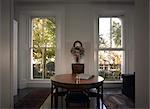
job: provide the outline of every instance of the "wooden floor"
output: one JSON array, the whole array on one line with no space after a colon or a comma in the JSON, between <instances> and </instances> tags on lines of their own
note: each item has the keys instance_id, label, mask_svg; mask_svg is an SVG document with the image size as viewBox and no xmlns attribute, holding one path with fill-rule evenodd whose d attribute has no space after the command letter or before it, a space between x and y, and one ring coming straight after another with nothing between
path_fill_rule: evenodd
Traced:
<instances>
[{"instance_id":1,"label":"wooden floor","mask_svg":"<svg viewBox=\"0 0 150 109\"><path fill-rule=\"evenodd\" d=\"M116 94L122 93L121 92L121 90L119 89L110 89L112 90L108 89L104 89L104 93L109 94L113 94L111 93ZM50 101L51 101L50 95L41 107L41 109L49 109L49 107L51 107ZM87 109L97 109L96 104L96 98L90 98L90 108ZM65 99L61 100L63 99L59 98L58 109L65 109L66 107L65 108L66 103L65 105ZM70 108L68 109L82 109L79 107L83 106L80 104L71 104ZM106 105L103 105L103 109L108 109L104 106ZM101 101L100 104L101 105L102 105ZM84 109L86 108L81 108ZM61 102L62 101L64 102ZM100 107L101 109L101 106Z\"/></svg>"},{"instance_id":2,"label":"wooden floor","mask_svg":"<svg viewBox=\"0 0 150 109\"><path fill-rule=\"evenodd\" d=\"M19 94L16 96L14 101L17 102L19 98L20 100L21 98L29 93L35 89L36 88L24 88L26 89L19 90ZM50 95L45 101L41 107L40 109L51 109L51 102ZM104 93L107 94L117 94L121 93L121 90L119 89L104 89ZM58 105L59 108L57 109L65 109L65 104L66 106L65 102L65 99L63 99L63 100L59 98ZM90 108L88 109L96 109L96 98L91 98L90 101ZM71 104L71 106L70 109L72 109L71 107L75 107L73 109L81 109L80 106L81 108L81 104ZM105 105L103 105L103 109L106 109ZM61 102L62 101L64 102ZM101 102L100 103L101 105Z\"/></svg>"},{"instance_id":3,"label":"wooden floor","mask_svg":"<svg viewBox=\"0 0 150 109\"><path fill-rule=\"evenodd\" d=\"M50 95L41 107L40 109L50 109L51 105L50 102L51 98L50 100ZM72 103L69 108L70 109L85 109L87 108L83 108L83 105L79 104ZM96 99L95 98L91 98L90 101L90 108L87 109L97 109L96 108ZM59 99L58 108L59 109L66 109L65 102L64 98L63 101L63 102L62 104L61 99ZM106 109L105 105L103 105L103 109ZM100 102L100 104L101 104L101 103Z\"/></svg>"}]
</instances>

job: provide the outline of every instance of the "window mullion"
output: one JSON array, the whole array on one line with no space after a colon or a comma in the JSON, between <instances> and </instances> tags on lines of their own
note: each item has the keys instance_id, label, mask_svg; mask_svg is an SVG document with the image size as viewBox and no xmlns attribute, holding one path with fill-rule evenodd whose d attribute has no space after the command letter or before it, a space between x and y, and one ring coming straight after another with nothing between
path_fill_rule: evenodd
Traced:
<instances>
[{"instance_id":1,"label":"window mullion","mask_svg":"<svg viewBox=\"0 0 150 109\"><path fill-rule=\"evenodd\" d=\"M124 51L126 49L122 48L99 48L99 50L103 50L103 51L107 50L112 51Z\"/></svg>"}]
</instances>

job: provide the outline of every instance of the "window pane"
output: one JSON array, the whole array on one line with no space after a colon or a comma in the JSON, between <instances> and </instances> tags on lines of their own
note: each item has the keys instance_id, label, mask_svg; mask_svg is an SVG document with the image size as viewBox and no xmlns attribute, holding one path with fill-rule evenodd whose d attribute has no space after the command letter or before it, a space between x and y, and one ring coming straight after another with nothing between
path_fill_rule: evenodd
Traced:
<instances>
[{"instance_id":1,"label":"window pane","mask_svg":"<svg viewBox=\"0 0 150 109\"><path fill-rule=\"evenodd\" d=\"M31 50L32 54L32 69L33 79L37 78L46 79L50 78L54 73L55 71L55 58L56 40L56 23L55 18L51 17L49 18L36 18L32 19L32 46Z\"/></svg>"},{"instance_id":2,"label":"window pane","mask_svg":"<svg viewBox=\"0 0 150 109\"><path fill-rule=\"evenodd\" d=\"M99 70L99 75L103 75L101 76L105 77L105 80L120 80L121 73L123 69L122 67L123 65L122 66L123 62L123 51L111 51L105 50L107 51L99 51L98 54L99 63L99 67L98 72Z\"/></svg>"},{"instance_id":3,"label":"window pane","mask_svg":"<svg viewBox=\"0 0 150 109\"><path fill-rule=\"evenodd\" d=\"M116 17L108 18L109 17L105 18L99 18L99 48L120 48L124 47L121 45L123 45L122 40L122 28L121 19Z\"/></svg>"},{"instance_id":4,"label":"window pane","mask_svg":"<svg viewBox=\"0 0 150 109\"><path fill-rule=\"evenodd\" d=\"M56 23L55 18L51 17L52 18L36 18L32 19L32 40L33 40L32 44L34 44L31 46L36 47L55 47L56 45Z\"/></svg>"}]
</instances>

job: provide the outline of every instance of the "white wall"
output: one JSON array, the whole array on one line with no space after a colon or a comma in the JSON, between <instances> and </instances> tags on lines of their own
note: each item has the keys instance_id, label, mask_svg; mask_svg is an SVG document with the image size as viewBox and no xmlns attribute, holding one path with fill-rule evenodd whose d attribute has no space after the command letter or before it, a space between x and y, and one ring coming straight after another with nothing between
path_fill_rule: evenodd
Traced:
<instances>
[{"instance_id":1,"label":"white wall","mask_svg":"<svg viewBox=\"0 0 150 109\"><path fill-rule=\"evenodd\" d=\"M11 45L12 41L11 43L12 29L12 16L13 18L12 13L13 9L12 4L13 6L12 2L14 1L10 0L2 0L1 4L2 8L1 7L2 11L2 18L1 27L2 25L1 31L2 29L1 34L2 32L1 37L2 35L1 40L1 51L3 52L0 52L1 54L1 65L2 63L1 68L2 68L0 72L1 72L1 84L2 82L1 87L1 106L0 108L11 108L13 107L13 103L12 86L12 74L11 70L12 66L11 61L12 63L11 58L12 58L11 55Z\"/></svg>"},{"instance_id":2,"label":"white wall","mask_svg":"<svg viewBox=\"0 0 150 109\"><path fill-rule=\"evenodd\" d=\"M13 68L12 67L13 79L13 96L17 95L18 91L17 93L18 89L18 58L17 60L18 56L18 22L15 20L13 20L13 37L12 46L13 44L12 51L13 59L11 60L13 60L12 64L13 62L12 66Z\"/></svg>"},{"instance_id":3,"label":"white wall","mask_svg":"<svg viewBox=\"0 0 150 109\"><path fill-rule=\"evenodd\" d=\"M1 69L2 65L2 60L1 59L3 58L0 58L0 105L1 108L2 97L1 96L2 88L1 87L2 83L1 79L2 81L1 76L2 78L1 74L2 68ZM1 45L2 41L1 43L2 39L1 41L2 36L1 31L2 27L1 29L1 16L2 18L1 13L1 1L3 0L0 0L0 51L2 50L1 46L2 47ZM0 57L2 56L1 52L0 54Z\"/></svg>"},{"instance_id":4,"label":"white wall","mask_svg":"<svg viewBox=\"0 0 150 109\"><path fill-rule=\"evenodd\" d=\"M148 48L149 52L149 64L148 62L149 67L148 65L149 71L147 72L149 72L148 76L149 74L148 78L149 76L149 91L150 91L150 32L149 33L148 31L149 37L149 43L148 41L149 45L149 50ZM149 23L148 30L149 31L150 31L150 1L149 2L149 9L148 14L149 12L148 16L149 14L149 20L148 25ZM150 106L150 92L149 93L149 108Z\"/></svg>"},{"instance_id":5,"label":"white wall","mask_svg":"<svg viewBox=\"0 0 150 109\"><path fill-rule=\"evenodd\" d=\"M97 73L97 69L95 64L97 64L97 59L94 57L96 53L95 53L97 49L97 44L96 44L98 39L96 39L97 35L98 34L94 34L97 33L97 24L95 24L97 21L98 16L111 16L124 15L124 20L125 28L127 28L125 32L127 41L125 42L127 43L126 48L128 52L127 54L128 58L126 66L126 71L127 73L131 73L134 72L134 60L133 56L134 50L133 32L132 16L132 14L133 14L131 10L133 9L132 5L120 5L122 4L117 5L97 4L98 5L88 4L70 4L66 6L66 46L65 51L66 55L66 66L67 72L71 72L71 63L75 62L74 61L72 56L70 52L72 45L75 40L79 40L83 42L83 45L85 49L85 55L81 61L81 62L85 63L85 73L92 73L96 74ZM130 62L128 61L129 59L130 61Z\"/></svg>"},{"instance_id":6,"label":"white wall","mask_svg":"<svg viewBox=\"0 0 150 109\"><path fill-rule=\"evenodd\" d=\"M63 51L59 54L60 58L60 62L55 65L58 66L60 70L56 72L57 74L62 73L70 73L72 72L71 67L71 63L74 63L74 60L70 52L71 49L74 41L79 40L83 43L83 47L85 48L85 56L81 59L81 63L85 63L85 73L91 73L96 74L97 72L96 64L97 59L94 57L96 53L97 48L96 47L97 36L96 32L97 28L96 21L97 23L97 17L101 15L115 15L113 16L120 15L125 15L125 23L128 27L128 29L126 29L126 37L130 38L126 41L130 46L125 47L131 49L127 49L133 52L128 53L128 56L130 61L130 65L128 65L127 72L130 73L134 72L134 57L133 59L134 43L133 38L132 17L133 4L121 4L117 5L111 4L101 4L79 3L75 3L51 4L39 3L41 4L36 3L36 4L33 3L29 4L24 3L22 4L17 4L16 7L16 16L19 22L19 55L19 83L20 88L23 88L29 86L35 86L32 84L34 84L39 81L29 81L30 69L30 64L29 66L30 61L29 57L30 57L28 48L29 44L28 23L28 17L35 15L41 14L43 11L43 14L50 15L53 11L59 14L61 13L62 21L61 27L65 30L60 31L63 33L59 33L61 37L61 40L63 40L59 49L59 50ZM41 82L45 84L46 80L45 82ZM41 86L40 83L39 86Z\"/></svg>"},{"instance_id":7,"label":"white wall","mask_svg":"<svg viewBox=\"0 0 150 109\"><path fill-rule=\"evenodd\" d=\"M136 108L148 108L149 104L149 99L148 94L149 96L148 79L148 73L149 75L148 67L149 69L148 62L148 50L149 52L148 45L148 0L135 0L135 23L134 21L135 27L135 74L135 92L136 90L135 97L135 104Z\"/></svg>"},{"instance_id":8,"label":"white wall","mask_svg":"<svg viewBox=\"0 0 150 109\"><path fill-rule=\"evenodd\" d=\"M71 63L73 63L75 62L72 55L71 55L70 51L73 45L74 41L79 40L83 43L83 47L85 48L85 54L81 60L81 63L85 63L85 73L94 73L91 68L93 64L90 64L93 62L92 56L89 55L92 49L93 39L94 39L93 30L94 25L92 21L92 15L91 17L92 11L91 6L87 4L71 4L67 6L66 7L66 32L66 41L65 45L66 45L65 51L66 67L67 72L71 73L72 72L71 67ZM93 36L93 38L90 37ZM89 63L90 61L91 63Z\"/></svg>"},{"instance_id":9,"label":"white wall","mask_svg":"<svg viewBox=\"0 0 150 109\"><path fill-rule=\"evenodd\" d=\"M41 87L45 86L46 83L44 82L50 83L49 80L37 81L39 80L31 80L31 73L30 75L31 69L31 61L30 57L31 57L30 50L31 42L30 44L31 36L31 32L29 28L31 28L31 23L28 22L31 22L31 17L34 16L54 16L56 17L56 21L57 31L56 30L57 37L56 39L58 43L57 42L56 61L56 70L57 74L64 73L66 72L66 69L64 69L65 63L64 65L65 57L64 59L65 45L64 28L65 22L64 17L64 8L58 7L60 8L55 7L55 5L47 5L42 8L38 8L40 7L35 5L31 10L29 5L29 8L25 9L25 10L22 8L23 9L18 16L19 26L19 35L18 39L19 43L18 49L19 51L18 58L19 56L18 62L19 66L18 66L19 84L19 88L23 88L32 86L35 87L38 85L35 85L38 84L40 88ZM34 86L31 84L36 84L34 85ZM47 86L49 86L48 84Z\"/></svg>"}]
</instances>

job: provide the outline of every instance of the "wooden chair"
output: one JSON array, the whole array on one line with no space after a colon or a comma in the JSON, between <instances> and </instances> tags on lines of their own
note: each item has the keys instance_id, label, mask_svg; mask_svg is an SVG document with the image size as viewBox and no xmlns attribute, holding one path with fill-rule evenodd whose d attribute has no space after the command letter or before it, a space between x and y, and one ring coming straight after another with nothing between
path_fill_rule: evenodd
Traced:
<instances>
[{"instance_id":1,"label":"wooden chair","mask_svg":"<svg viewBox=\"0 0 150 109\"><path fill-rule=\"evenodd\" d=\"M89 107L89 101L90 103L89 98L87 95L87 93L86 95L83 91L73 90L74 91L69 91L69 92L66 97L66 107L69 108L71 103L77 103L75 104L79 103L77 104L81 103L79 104L84 104L84 106ZM79 74L84 73L84 64L76 63L77 64L72 64L72 74Z\"/></svg>"},{"instance_id":2,"label":"wooden chair","mask_svg":"<svg viewBox=\"0 0 150 109\"><path fill-rule=\"evenodd\" d=\"M84 73L84 64L76 63L77 64L72 64L72 74L77 74Z\"/></svg>"},{"instance_id":3,"label":"wooden chair","mask_svg":"<svg viewBox=\"0 0 150 109\"><path fill-rule=\"evenodd\" d=\"M59 88L54 86L57 85L57 82L51 81L52 82L51 91L51 109L56 108L58 108L58 97L61 97L61 104L63 108L63 97L65 97L67 95L68 91L63 89L64 88Z\"/></svg>"},{"instance_id":4,"label":"wooden chair","mask_svg":"<svg viewBox=\"0 0 150 109\"><path fill-rule=\"evenodd\" d=\"M84 64L76 63L78 64L72 64L72 73L75 74L79 74L84 73ZM97 93L95 88L87 90L83 91L86 92L88 96L88 98L93 97L97 98L95 99L102 98L103 100L102 94L100 94L104 92L98 93ZM99 106L99 103L97 103L97 106ZM99 87L102 88L102 87L103 86ZM99 88L99 90L100 90L100 89ZM86 100L85 99L85 101L86 101ZM88 101L88 100L87 99L87 101ZM97 99L97 101L98 101L98 100ZM102 100L102 102L103 102L103 101Z\"/></svg>"},{"instance_id":5,"label":"wooden chair","mask_svg":"<svg viewBox=\"0 0 150 109\"><path fill-rule=\"evenodd\" d=\"M80 104L80 106L83 106L89 108L90 101L88 96L87 95L87 94L82 91L71 91L71 92L67 94L66 99L66 108L70 109L71 105L70 107L71 102L73 104L77 104L75 105Z\"/></svg>"},{"instance_id":6,"label":"wooden chair","mask_svg":"<svg viewBox=\"0 0 150 109\"><path fill-rule=\"evenodd\" d=\"M135 71L134 74L122 74L123 83L122 84L122 93L131 99L131 100L135 101Z\"/></svg>"},{"instance_id":7,"label":"wooden chair","mask_svg":"<svg viewBox=\"0 0 150 109\"><path fill-rule=\"evenodd\" d=\"M97 108L100 109L99 105L100 106L100 103L98 99L101 99L101 103L102 103L101 107L102 106L101 109L103 109L103 83L100 83L97 87L97 88L92 88L92 89L86 90L86 92L88 95L89 98L93 98L93 97L97 99ZM97 91L99 91L97 92ZM98 93L98 92L100 92Z\"/></svg>"}]
</instances>

